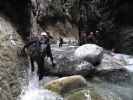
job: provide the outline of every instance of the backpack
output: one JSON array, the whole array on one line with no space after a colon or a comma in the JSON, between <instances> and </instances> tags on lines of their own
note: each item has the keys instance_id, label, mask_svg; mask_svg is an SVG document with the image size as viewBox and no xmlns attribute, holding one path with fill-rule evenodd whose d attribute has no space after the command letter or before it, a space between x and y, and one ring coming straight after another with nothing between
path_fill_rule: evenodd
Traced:
<instances>
[{"instance_id":1,"label":"backpack","mask_svg":"<svg viewBox=\"0 0 133 100\"><path fill-rule=\"evenodd\" d=\"M36 43L31 44L28 48L28 54L33 57L37 57L40 56L40 45L39 41L34 42Z\"/></svg>"}]
</instances>

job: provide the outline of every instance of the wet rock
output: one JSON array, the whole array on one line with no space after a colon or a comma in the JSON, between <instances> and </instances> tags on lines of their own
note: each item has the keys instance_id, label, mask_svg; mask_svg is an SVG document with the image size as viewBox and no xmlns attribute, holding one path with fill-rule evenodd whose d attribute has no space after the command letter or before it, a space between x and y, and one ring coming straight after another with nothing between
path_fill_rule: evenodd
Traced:
<instances>
[{"instance_id":1,"label":"wet rock","mask_svg":"<svg viewBox=\"0 0 133 100\"><path fill-rule=\"evenodd\" d=\"M95 65L99 64L101 62L103 54L103 48L98 46L99 45L91 44L86 44L84 45L83 45L76 49L75 54L74 52L75 57L76 57L83 60L87 61Z\"/></svg>"},{"instance_id":2,"label":"wet rock","mask_svg":"<svg viewBox=\"0 0 133 100\"><path fill-rule=\"evenodd\" d=\"M66 95L66 99L64 100L105 100L97 93L95 92L97 91L91 90L87 89L89 90L85 89L83 90L82 90L71 93L67 96Z\"/></svg>"},{"instance_id":3,"label":"wet rock","mask_svg":"<svg viewBox=\"0 0 133 100\"><path fill-rule=\"evenodd\" d=\"M94 70L94 66L91 64L85 61L74 61L69 63L71 63L71 65L70 66L64 67L60 67L58 70L59 73L63 73L63 75L79 75L86 76ZM67 64L69 65L68 62Z\"/></svg>"},{"instance_id":4,"label":"wet rock","mask_svg":"<svg viewBox=\"0 0 133 100\"><path fill-rule=\"evenodd\" d=\"M116 69L112 70L108 70L110 71L104 70L97 73L98 77L99 77L104 80L115 83L119 83L125 81L127 82L130 81L131 77L128 71L124 69Z\"/></svg>"},{"instance_id":5,"label":"wet rock","mask_svg":"<svg viewBox=\"0 0 133 100\"><path fill-rule=\"evenodd\" d=\"M122 59L118 59L114 56L117 54L113 54L109 53L111 54L105 52L103 55L103 58L100 65L98 65L97 70L99 71L106 70L110 71L108 70L122 69L124 69L124 67L123 67L125 64L124 58L122 61Z\"/></svg>"},{"instance_id":6,"label":"wet rock","mask_svg":"<svg viewBox=\"0 0 133 100\"><path fill-rule=\"evenodd\" d=\"M103 60L102 60L100 65L97 66L96 71L97 73L95 74L105 80L112 82L117 82L126 81L130 80L131 77L130 76L128 70L124 67L126 64L125 60L121 57L122 58L118 59L117 54L112 54L114 53L110 54L104 53L103 58Z\"/></svg>"},{"instance_id":7,"label":"wet rock","mask_svg":"<svg viewBox=\"0 0 133 100\"><path fill-rule=\"evenodd\" d=\"M95 67L90 63L86 61L77 60L74 56L73 54L75 50L78 47L76 46L63 46L62 48L58 48L58 47L59 46L55 45L53 46L52 47L52 51L54 58L55 63L56 61L56 66L54 68L51 66L51 62L49 60L45 59L46 63L45 61L45 67L48 67L45 69L48 69L48 75L53 75L60 76L60 77L64 76L79 75L86 76L92 72L94 71Z\"/></svg>"},{"instance_id":8,"label":"wet rock","mask_svg":"<svg viewBox=\"0 0 133 100\"><path fill-rule=\"evenodd\" d=\"M70 61L67 59L65 59L65 64L64 61L62 61L58 64L59 65L54 68L54 69L51 67L47 68L47 74L50 75L55 75L60 77L65 76L77 75L81 75L85 77L86 77L95 70L95 67L90 63L85 61L81 61L73 60L75 61Z\"/></svg>"},{"instance_id":9,"label":"wet rock","mask_svg":"<svg viewBox=\"0 0 133 100\"><path fill-rule=\"evenodd\" d=\"M86 81L83 77L79 75L74 75L76 76L71 76L60 78L56 80L54 80L46 84L45 87L46 88L57 93L62 94L66 93L73 90L85 87L87 86L87 82Z\"/></svg>"}]
</instances>

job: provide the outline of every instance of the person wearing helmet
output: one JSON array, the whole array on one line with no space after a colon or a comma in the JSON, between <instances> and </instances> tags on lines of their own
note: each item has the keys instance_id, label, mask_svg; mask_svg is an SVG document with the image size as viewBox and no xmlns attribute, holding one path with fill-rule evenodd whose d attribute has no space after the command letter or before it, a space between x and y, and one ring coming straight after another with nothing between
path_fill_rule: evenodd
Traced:
<instances>
[{"instance_id":1,"label":"person wearing helmet","mask_svg":"<svg viewBox=\"0 0 133 100\"><path fill-rule=\"evenodd\" d=\"M23 52L29 56L31 65L31 71L34 72L34 62L36 62L38 66L38 70L37 73L39 77L39 79L40 81L43 77L45 72L44 69L44 59L40 52L40 44L41 46L39 39L37 35L32 34L32 36L27 44L25 45L24 46L22 50L22 52ZM28 52L25 52L26 51Z\"/></svg>"},{"instance_id":2,"label":"person wearing helmet","mask_svg":"<svg viewBox=\"0 0 133 100\"><path fill-rule=\"evenodd\" d=\"M42 32L41 35L42 36L47 36L47 33L46 32Z\"/></svg>"},{"instance_id":3,"label":"person wearing helmet","mask_svg":"<svg viewBox=\"0 0 133 100\"><path fill-rule=\"evenodd\" d=\"M41 49L43 57L46 57L44 56L50 57L50 59L54 68L55 65L53 61L53 57L51 49L51 46L49 41L49 37L47 33L49 32L45 33L47 32L42 32L41 35L41 40L40 38L41 45ZM44 48L44 49L43 50L43 48ZM45 50L45 48L46 48L46 49Z\"/></svg>"},{"instance_id":4,"label":"person wearing helmet","mask_svg":"<svg viewBox=\"0 0 133 100\"><path fill-rule=\"evenodd\" d=\"M38 35L39 34L34 35L33 33L32 36L29 41L30 42L26 43L26 46L25 44L22 50L22 54L23 53L27 54L30 58L31 66L31 71L34 72L34 62L36 62L38 66L38 70L37 73L39 77L39 80L41 80L46 72L45 73L44 60L45 56L46 56L50 57L53 67L55 64L53 62L53 58L50 45L49 43L49 39L47 34L44 32L42 33L41 34L41 40ZM25 50L26 48L27 49L26 51L28 52L25 52Z\"/></svg>"}]
</instances>

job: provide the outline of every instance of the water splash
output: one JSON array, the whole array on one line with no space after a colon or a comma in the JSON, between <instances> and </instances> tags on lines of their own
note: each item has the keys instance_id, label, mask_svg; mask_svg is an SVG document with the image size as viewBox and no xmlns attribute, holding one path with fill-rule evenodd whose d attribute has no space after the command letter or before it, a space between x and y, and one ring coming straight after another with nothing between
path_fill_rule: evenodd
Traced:
<instances>
[{"instance_id":1,"label":"water splash","mask_svg":"<svg viewBox=\"0 0 133 100\"><path fill-rule=\"evenodd\" d=\"M118 60L124 61L125 62L125 66L122 67L126 68L129 72L133 72L133 57L129 55L121 54L114 54L114 58Z\"/></svg>"},{"instance_id":2,"label":"water splash","mask_svg":"<svg viewBox=\"0 0 133 100\"><path fill-rule=\"evenodd\" d=\"M39 80L38 76L34 73L32 73L34 75L31 75L31 72L30 72L29 76L29 80L28 78L29 82L28 85L23 87L22 90L21 94L18 100L63 100L63 98L55 93L45 89L40 88L39 84Z\"/></svg>"}]
</instances>

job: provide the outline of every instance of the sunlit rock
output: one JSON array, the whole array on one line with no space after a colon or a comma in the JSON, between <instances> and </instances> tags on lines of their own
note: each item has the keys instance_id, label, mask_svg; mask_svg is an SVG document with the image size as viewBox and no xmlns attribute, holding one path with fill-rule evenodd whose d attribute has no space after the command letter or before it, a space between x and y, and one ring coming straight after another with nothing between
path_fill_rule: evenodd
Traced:
<instances>
[{"instance_id":1,"label":"sunlit rock","mask_svg":"<svg viewBox=\"0 0 133 100\"><path fill-rule=\"evenodd\" d=\"M73 90L85 87L87 86L87 82L86 81L82 76L76 75L75 76L71 76L65 77L55 80L52 81L46 84L45 87L46 88L57 93L62 94L66 93Z\"/></svg>"},{"instance_id":2,"label":"sunlit rock","mask_svg":"<svg viewBox=\"0 0 133 100\"><path fill-rule=\"evenodd\" d=\"M94 44L87 44L83 45L76 49L75 54L74 52L75 57L79 58L80 59L85 60L92 63L92 64L96 65L100 63L102 59L103 53L103 48L98 46Z\"/></svg>"}]
</instances>

